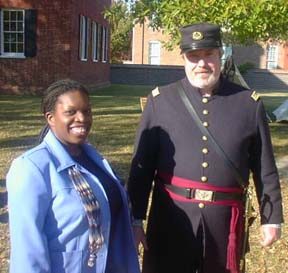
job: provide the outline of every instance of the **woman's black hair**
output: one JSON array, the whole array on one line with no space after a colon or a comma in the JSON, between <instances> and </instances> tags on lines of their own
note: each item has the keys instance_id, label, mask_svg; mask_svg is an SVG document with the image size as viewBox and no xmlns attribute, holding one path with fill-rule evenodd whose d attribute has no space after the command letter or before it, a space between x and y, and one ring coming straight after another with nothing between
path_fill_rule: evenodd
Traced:
<instances>
[{"instance_id":1,"label":"woman's black hair","mask_svg":"<svg viewBox=\"0 0 288 273\"><path fill-rule=\"evenodd\" d=\"M41 111L44 115L48 112L53 112L55 109L55 107L58 97L64 94L73 90L75 90L79 91L85 94L89 99L89 93L88 91L83 85L76 81L69 79L63 79L55 82L50 85L43 93L41 105ZM42 129L39 135L38 142L41 143L43 139L49 130L49 126L47 123Z\"/></svg>"},{"instance_id":2,"label":"woman's black hair","mask_svg":"<svg viewBox=\"0 0 288 273\"><path fill-rule=\"evenodd\" d=\"M55 82L50 85L43 93L41 108L42 113L44 114L48 112L53 112L55 109L55 107L58 97L67 92L74 90L76 90L85 93L89 98L89 93L88 91L83 85L76 81L69 79L64 79Z\"/></svg>"}]
</instances>

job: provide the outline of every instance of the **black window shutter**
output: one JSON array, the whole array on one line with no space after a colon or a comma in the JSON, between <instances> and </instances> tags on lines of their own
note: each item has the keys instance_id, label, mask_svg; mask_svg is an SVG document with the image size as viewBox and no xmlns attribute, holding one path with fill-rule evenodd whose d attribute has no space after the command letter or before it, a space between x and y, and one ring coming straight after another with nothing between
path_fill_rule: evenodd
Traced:
<instances>
[{"instance_id":1,"label":"black window shutter","mask_svg":"<svg viewBox=\"0 0 288 273\"><path fill-rule=\"evenodd\" d=\"M0 56L2 51L1 44L1 37L2 39L1 26L0 29ZM0 27L2 23L1 19L2 21L1 15L2 15L1 11L1 7L0 10Z\"/></svg>"},{"instance_id":2,"label":"black window shutter","mask_svg":"<svg viewBox=\"0 0 288 273\"><path fill-rule=\"evenodd\" d=\"M34 8L34 10L30 9L31 10L25 10L25 56L28 57L32 57L36 56L37 46L36 42L36 38L37 34L36 35L37 26L36 28L37 18L37 12Z\"/></svg>"}]
</instances>

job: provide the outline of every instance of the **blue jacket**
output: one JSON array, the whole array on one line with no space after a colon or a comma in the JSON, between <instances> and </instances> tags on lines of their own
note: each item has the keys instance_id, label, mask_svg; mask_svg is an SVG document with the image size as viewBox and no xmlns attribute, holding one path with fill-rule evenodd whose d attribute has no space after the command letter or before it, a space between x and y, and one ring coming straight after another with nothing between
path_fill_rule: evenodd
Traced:
<instances>
[{"instance_id":1,"label":"blue jacket","mask_svg":"<svg viewBox=\"0 0 288 273\"><path fill-rule=\"evenodd\" d=\"M134 243L126 194L124 189L114 174L107 161L101 157L91 145L84 143L83 148L89 157L111 177L111 181L118 185L123 199L123 205L118 217L115 221L116 225L116 238L111 245L110 253L113 257L114 264L106 264L111 219L108 200L104 190L97 178L73 160L51 131L49 131L43 142L14 160L7 175L9 222L11 242L10 273L60 273L64 272L71 273L136 273L140 272L137 254ZM82 203L68 175L68 169L72 166L76 166L89 183L101 206L102 229L105 241L97 256L96 265L92 268L87 267L88 251L88 223Z\"/></svg>"}]
</instances>

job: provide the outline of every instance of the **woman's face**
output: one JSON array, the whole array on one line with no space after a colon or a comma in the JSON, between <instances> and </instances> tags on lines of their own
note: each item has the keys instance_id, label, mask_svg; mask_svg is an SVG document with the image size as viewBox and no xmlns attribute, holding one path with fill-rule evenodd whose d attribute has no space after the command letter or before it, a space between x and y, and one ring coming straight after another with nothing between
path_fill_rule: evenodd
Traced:
<instances>
[{"instance_id":1,"label":"woman's face","mask_svg":"<svg viewBox=\"0 0 288 273\"><path fill-rule=\"evenodd\" d=\"M69 151L73 154L80 150L78 145L84 143L88 135L91 128L92 122L92 115L90 102L88 97L82 92L78 90L71 90L59 96L56 102L55 108L53 112L49 112L45 115L51 129L55 135L61 142L67 146Z\"/></svg>"}]
</instances>

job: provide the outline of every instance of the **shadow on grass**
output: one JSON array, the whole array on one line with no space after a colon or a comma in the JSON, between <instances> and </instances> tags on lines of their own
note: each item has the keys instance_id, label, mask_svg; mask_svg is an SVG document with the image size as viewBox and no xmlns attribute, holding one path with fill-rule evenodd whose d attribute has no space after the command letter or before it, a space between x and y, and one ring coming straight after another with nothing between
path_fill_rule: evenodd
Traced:
<instances>
[{"instance_id":1,"label":"shadow on grass","mask_svg":"<svg viewBox=\"0 0 288 273\"><path fill-rule=\"evenodd\" d=\"M19 122L24 121L28 121L32 123L33 124L35 124L35 120L38 123L44 123L44 121L43 116L39 115L33 115L27 116L19 114L16 114L12 112L7 112L4 114L0 114L0 118L3 120L9 119L7 120L11 121L15 121ZM25 114L27 114L26 112Z\"/></svg>"},{"instance_id":2,"label":"shadow on grass","mask_svg":"<svg viewBox=\"0 0 288 273\"><path fill-rule=\"evenodd\" d=\"M0 223L4 223L2 224L6 223L4 224L8 223L8 219L9 221L8 216L8 212L3 213L5 214L0 214Z\"/></svg>"},{"instance_id":3,"label":"shadow on grass","mask_svg":"<svg viewBox=\"0 0 288 273\"><path fill-rule=\"evenodd\" d=\"M278 122L272 122L274 123L270 123L270 130L274 143L273 147L274 151L276 157L282 156L287 154L288 146L287 138L288 132L288 123Z\"/></svg>"},{"instance_id":4,"label":"shadow on grass","mask_svg":"<svg viewBox=\"0 0 288 273\"><path fill-rule=\"evenodd\" d=\"M278 92L261 92L261 99L263 100L265 107L265 108L269 115L270 117L275 119L273 112L275 110L287 99L288 99L288 92L276 93Z\"/></svg>"},{"instance_id":5,"label":"shadow on grass","mask_svg":"<svg viewBox=\"0 0 288 273\"><path fill-rule=\"evenodd\" d=\"M7 204L7 191L3 192L0 192L0 208L4 208Z\"/></svg>"},{"instance_id":6,"label":"shadow on grass","mask_svg":"<svg viewBox=\"0 0 288 273\"><path fill-rule=\"evenodd\" d=\"M7 195L7 191L3 191L5 192L0 192L0 223L8 223L8 213L6 207L7 209L7 202L8 200ZM5 185L5 181L4 179L0 179L0 183L1 187Z\"/></svg>"},{"instance_id":7,"label":"shadow on grass","mask_svg":"<svg viewBox=\"0 0 288 273\"><path fill-rule=\"evenodd\" d=\"M97 110L94 112L93 113L96 117L100 115L104 116L107 115L111 116L114 115L122 115L137 114L141 113L140 106L139 109L133 109L129 110L125 109L115 110L112 111L108 109L106 110Z\"/></svg>"},{"instance_id":8,"label":"shadow on grass","mask_svg":"<svg viewBox=\"0 0 288 273\"><path fill-rule=\"evenodd\" d=\"M25 146L28 148L32 146L34 146L38 144L38 136L24 136L26 137L8 138L0 140L0 147L21 147Z\"/></svg>"},{"instance_id":9,"label":"shadow on grass","mask_svg":"<svg viewBox=\"0 0 288 273\"><path fill-rule=\"evenodd\" d=\"M150 85L129 85L113 84L111 86L95 90L93 90L90 94L91 97L96 96L115 96L119 97L126 96L133 97L146 96L150 93L153 88L154 90L154 86Z\"/></svg>"}]
</instances>

